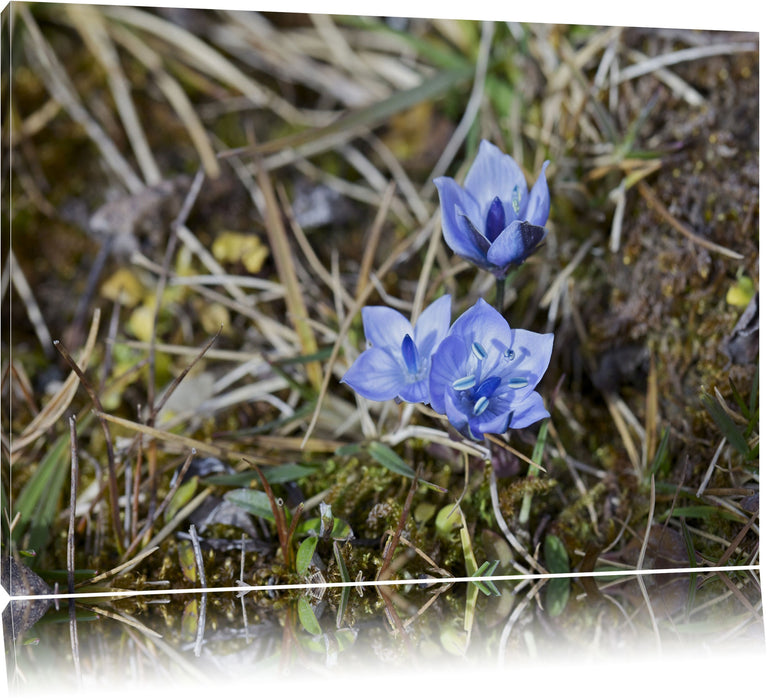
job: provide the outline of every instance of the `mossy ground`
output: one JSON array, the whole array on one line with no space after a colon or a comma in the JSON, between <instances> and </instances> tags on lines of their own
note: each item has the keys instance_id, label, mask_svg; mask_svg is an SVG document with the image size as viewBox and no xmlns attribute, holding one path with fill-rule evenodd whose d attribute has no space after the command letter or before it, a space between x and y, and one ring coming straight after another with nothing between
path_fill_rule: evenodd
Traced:
<instances>
[{"instance_id":1,"label":"mossy ground","mask_svg":"<svg viewBox=\"0 0 776 700\"><path fill-rule=\"evenodd\" d=\"M383 565L388 535L404 522L393 574L415 578L436 567L458 577L468 573L459 535L436 524L437 512L460 498L477 563L501 559L499 573L537 569L509 545L503 524L541 564L547 534L559 536L574 572L608 565L758 563L757 333L733 331L759 286L759 67L756 34L495 23L486 75L474 70L485 32L481 23L415 20L394 24L368 19L270 15L243 28L239 14L181 10L73 15L67 7L39 4L18 7L3 98L13 97L3 133L4 158L13 157L3 215L13 254L43 319L13 278L4 292L3 427L3 550L35 550L31 565L41 572L67 569L70 458L67 416L76 415L79 467L74 566L101 573L148 549L154 535L186 505L181 500L151 524L150 515L170 494L173 473L186 460L189 438L211 447L222 464L247 475L250 466L302 465L310 473L272 487L291 515L298 504L324 501L355 538L337 543L349 577L375 578ZM407 406L365 406L336 380L364 345L357 305L392 303L408 314L415 299L453 293L455 317L479 296L494 297L493 282L452 256L438 236L436 195L428 180L465 113L474 85L483 90L475 118L444 172L462 175L481 138L488 138L517 157L531 180L547 158L552 204L547 243L508 280L505 314L513 326L556 334L551 366L540 387L553 417L538 476L512 451L491 443L492 459L468 458L441 440L411 434L392 447L415 472L444 491L420 484L407 506L411 480L378 464L367 445L403 430ZM241 540L244 528L199 520L207 584L233 586L241 568L247 584L305 580L283 559L277 528L269 519L255 525L259 551L214 548L207 540ZM36 416L53 402L71 368L46 337L79 356L96 309L102 311L95 346L84 372L107 415L136 423L134 428L108 421L118 492L111 493L105 432L82 385L39 436L16 450ZM142 207L106 160L72 104L83 106L134 172L140 173L138 142L144 140L163 180L185 176L170 192ZM143 588L165 579L173 589L200 583L182 563L180 537L193 521L184 517L135 568L108 581L117 588ZM111 89L116 76L92 54L101 31L116 45L144 137L129 137ZM184 223L193 236L179 239L169 258L170 222L181 212L198 168L229 149L242 148L206 176ZM105 239L89 231L91 214L112 201L109 222L124 236L89 283ZM608 60L636 69L655 56L720 46L615 84ZM71 104L60 107L40 68L48 49L72 82ZM385 613L385 602L372 591L362 599L352 592L344 625ZM321 538L316 565L328 582L342 579L332 539ZM536 441L538 425L504 437L512 449L530 457ZM197 148L173 92L190 105L209 145ZM234 487L203 476L186 493L189 500L209 489L218 502ZM484 619L503 624L512 609L480 595ZM166 387L190 369L174 401L151 416ZM155 16L181 29L181 37L159 35L142 17ZM464 617L463 595L441 595L451 621ZM448 430L440 420L416 410L408 425ZM200 39L227 63L194 61ZM282 608L281 601L253 596L255 615ZM178 285L180 275L223 275L217 280ZM151 71L138 56L139 45L162 61ZM280 229L268 217L267 202L275 197L281 214ZM502 523L497 519L489 486L494 468ZM289 294L288 265L302 294L302 305ZM167 431L166 438L136 432L142 423ZM229 239L247 246L229 255L217 251ZM268 46L293 45L282 64ZM342 598L334 592L324 602L333 618ZM525 494L531 493L530 518L519 520ZM433 75L450 75L446 89L434 88ZM123 537L116 535L112 513L117 502ZM405 619L427 599L414 602L397 614ZM198 351L217 334L214 347L194 362ZM397 254L379 280L369 276ZM258 477L239 486L262 491ZM638 557L648 527L651 547ZM334 376L320 384L330 361Z\"/></svg>"}]
</instances>

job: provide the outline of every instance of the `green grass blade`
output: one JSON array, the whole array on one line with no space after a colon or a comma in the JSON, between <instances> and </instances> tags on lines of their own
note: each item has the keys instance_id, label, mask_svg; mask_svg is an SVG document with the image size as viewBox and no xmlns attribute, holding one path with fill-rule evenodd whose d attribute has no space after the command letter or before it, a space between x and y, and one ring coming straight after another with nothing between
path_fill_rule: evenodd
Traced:
<instances>
[{"instance_id":1,"label":"green grass blade","mask_svg":"<svg viewBox=\"0 0 776 700\"><path fill-rule=\"evenodd\" d=\"M58 512L63 489L69 473L69 434L63 434L55 442L20 493L18 498L11 502L14 513L19 513L20 517L14 529L14 539L18 543L26 532L30 533L26 547L36 550L44 549L50 538L54 521Z\"/></svg>"},{"instance_id":2,"label":"green grass blade","mask_svg":"<svg viewBox=\"0 0 776 700\"><path fill-rule=\"evenodd\" d=\"M411 467L390 447L384 443L376 441L372 441L368 447L368 452L373 459L388 470L411 479L415 479L415 473ZM418 482L427 486L439 492L444 493L445 489L425 480L419 479Z\"/></svg>"},{"instance_id":3,"label":"green grass blade","mask_svg":"<svg viewBox=\"0 0 776 700\"><path fill-rule=\"evenodd\" d=\"M750 450L749 445L740 429L731 418L713 397L708 394L704 393L701 398L702 403L729 444L733 446L739 453L745 457L749 456Z\"/></svg>"}]
</instances>

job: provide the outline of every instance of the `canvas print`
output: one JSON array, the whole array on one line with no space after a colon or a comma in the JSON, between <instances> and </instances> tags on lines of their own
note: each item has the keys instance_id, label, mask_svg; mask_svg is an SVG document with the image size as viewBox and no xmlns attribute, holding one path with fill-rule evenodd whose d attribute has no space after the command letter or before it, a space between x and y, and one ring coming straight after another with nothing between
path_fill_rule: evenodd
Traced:
<instances>
[{"instance_id":1,"label":"canvas print","mask_svg":"<svg viewBox=\"0 0 776 700\"><path fill-rule=\"evenodd\" d=\"M11 2L2 13L2 469L0 511L5 679L12 695L137 689L150 682L191 689L207 683L340 682L353 673L447 672L484 668L505 672L560 658L586 662L746 651L755 661L764 650L759 517L759 33L697 26L616 26L266 10Z\"/></svg>"}]
</instances>

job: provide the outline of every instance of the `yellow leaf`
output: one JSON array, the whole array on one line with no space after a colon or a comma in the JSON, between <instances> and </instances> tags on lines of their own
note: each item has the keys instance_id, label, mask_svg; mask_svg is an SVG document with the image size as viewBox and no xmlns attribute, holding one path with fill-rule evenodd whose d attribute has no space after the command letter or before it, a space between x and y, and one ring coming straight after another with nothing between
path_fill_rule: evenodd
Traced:
<instances>
[{"instance_id":1,"label":"yellow leaf","mask_svg":"<svg viewBox=\"0 0 776 700\"><path fill-rule=\"evenodd\" d=\"M228 231L224 231L218 235L214 242L212 251L215 258L222 263L241 263L249 273L255 273L260 270L269 252L267 246L263 245L256 234L246 234Z\"/></svg>"},{"instance_id":2,"label":"yellow leaf","mask_svg":"<svg viewBox=\"0 0 776 700\"><path fill-rule=\"evenodd\" d=\"M230 332L230 317L228 309L224 305L217 303L210 303L203 307L200 313L200 321L204 330L211 335L215 335L219 330L223 328L222 333L225 335Z\"/></svg>"},{"instance_id":3,"label":"yellow leaf","mask_svg":"<svg viewBox=\"0 0 776 700\"><path fill-rule=\"evenodd\" d=\"M754 295L754 283L750 277L743 275L729 288L726 297L726 302L731 305L741 308L746 307Z\"/></svg>"},{"instance_id":4,"label":"yellow leaf","mask_svg":"<svg viewBox=\"0 0 776 700\"><path fill-rule=\"evenodd\" d=\"M119 301L120 304L131 307L135 306L142 300L145 290L143 285L133 271L127 268L120 268L103 283L100 290L102 296L111 301Z\"/></svg>"},{"instance_id":5,"label":"yellow leaf","mask_svg":"<svg viewBox=\"0 0 776 700\"><path fill-rule=\"evenodd\" d=\"M132 313L127 323L128 331L141 341L150 342L153 331L153 309L147 306L138 306Z\"/></svg>"}]
</instances>

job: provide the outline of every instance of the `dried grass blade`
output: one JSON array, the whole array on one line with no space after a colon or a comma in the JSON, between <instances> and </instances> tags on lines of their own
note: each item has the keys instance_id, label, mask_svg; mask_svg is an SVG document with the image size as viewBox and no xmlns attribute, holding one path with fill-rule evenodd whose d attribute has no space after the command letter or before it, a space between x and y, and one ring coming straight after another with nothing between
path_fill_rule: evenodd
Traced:
<instances>
[{"instance_id":1,"label":"dried grass blade","mask_svg":"<svg viewBox=\"0 0 776 700\"><path fill-rule=\"evenodd\" d=\"M382 278L385 274L401 257L412 245L415 239L425 235L425 231L429 223L412 236L407 237L394 249L392 253L370 280L364 290L357 298L353 307L349 312L332 348L330 359L327 364L317 402L307 430L302 442L302 449L306 445L314 429L320 413L328 384L331 378L339 350L346 335L356 315L375 286L374 281Z\"/></svg>"},{"instance_id":2,"label":"dried grass blade","mask_svg":"<svg viewBox=\"0 0 776 700\"><path fill-rule=\"evenodd\" d=\"M122 563L108 571L102 573L92 578L77 584L76 588L92 585L116 575L123 573L141 561L154 552L158 550L158 546L148 548L133 558L126 562Z\"/></svg>"},{"instance_id":3,"label":"dried grass blade","mask_svg":"<svg viewBox=\"0 0 776 700\"><path fill-rule=\"evenodd\" d=\"M658 429L659 415L658 392L657 369L654 361L654 357L650 357L650 366L647 381L646 409L645 426L645 465L652 464L656 453L658 442Z\"/></svg>"},{"instance_id":4,"label":"dried grass blade","mask_svg":"<svg viewBox=\"0 0 776 700\"><path fill-rule=\"evenodd\" d=\"M261 162L257 162L257 178L259 187L265 199L265 221L272 254L281 282L285 288L286 302L289 316L297 334L303 354L312 355L318 351L318 345L310 323L300 283L295 270L295 263L275 193L268 175ZM322 381L321 363L311 362L306 365L307 377L316 390L320 389Z\"/></svg>"},{"instance_id":5,"label":"dried grass blade","mask_svg":"<svg viewBox=\"0 0 776 700\"><path fill-rule=\"evenodd\" d=\"M152 73L159 89L177 114L186 129L199 156L203 169L209 178L216 178L220 171L219 163L206 131L183 88L164 68L162 60L149 46L124 27L114 24L109 29L114 38Z\"/></svg>"},{"instance_id":6,"label":"dried grass blade","mask_svg":"<svg viewBox=\"0 0 776 700\"><path fill-rule=\"evenodd\" d=\"M95 411L95 416L135 432L141 433L187 450L194 449L198 452L234 461L247 460L256 460L255 453L249 454L230 449L219 445L172 433L116 416ZM300 452L306 450L313 452L332 453L346 443L338 441L322 439L309 440L304 445L301 438L275 436L267 435L253 438L259 446L269 450L284 450Z\"/></svg>"},{"instance_id":7,"label":"dried grass blade","mask_svg":"<svg viewBox=\"0 0 776 700\"><path fill-rule=\"evenodd\" d=\"M145 187L120 153L115 145L97 122L87 111L79 99L76 91L64 69L44 37L28 8L21 3L17 8L28 29L28 35L35 62L39 64L40 69L38 73L50 93L70 115L85 131L99 149L107 164L132 193L137 193Z\"/></svg>"},{"instance_id":8,"label":"dried grass blade","mask_svg":"<svg viewBox=\"0 0 776 700\"><path fill-rule=\"evenodd\" d=\"M22 300L26 309L28 317L40 342L45 354L49 356L52 354L52 338L31 288L23 272L16 259L12 249L9 249L5 268L9 269L10 279Z\"/></svg>"},{"instance_id":9,"label":"dried grass blade","mask_svg":"<svg viewBox=\"0 0 776 700\"><path fill-rule=\"evenodd\" d=\"M615 396L607 392L603 392L603 396L605 400L607 407L623 442L624 446L636 474L641 475L642 471L639 454L632 437L628 429L627 423L620 410Z\"/></svg>"},{"instance_id":10,"label":"dried grass blade","mask_svg":"<svg viewBox=\"0 0 776 700\"><path fill-rule=\"evenodd\" d=\"M210 45L187 30L141 9L117 6L104 8L105 14L119 21L136 27L156 36L181 50L183 58L203 71L238 90L258 105L269 108L286 121L293 123L315 124L317 120L314 112L302 112L249 77Z\"/></svg>"},{"instance_id":11,"label":"dried grass blade","mask_svg":"<svg viewBox=\"0 0 776 700\"><path fill-rule=\"evenodd\" d=\"M619 72L618 81L621 83L657 70L657 69L683 62L720 55L730 55L736 53L745 53L757 51L759 46L754 42L734 42L691 47L649 58L636 64L626 67Z\"/></svg>"},{"instance_id":12,"label":"dried grass blade","mask_svg":"<svg viewBox=\"0 0 776 700\"><path fill-rule=\"evenodd\" d=\"M285 191L281 189L278 193L292 232L310 267L335 295L339 296L343 303L352 309L354 301L338 280L332 275L320 261L295 217L293 213L292 208Z\"/></svg>"},{"instance_id":13,"label":"dried grass blade","mask_svg":"<svg viewBox=\"0 0 776 700\"><path fill-rule=\"evenodd\" d=\"M76 372L72 371L59 390L43 409L35 417L25 429L19 439L13 441L12 448L12 453L17 452L38 438L58 420L69 406L77 390L78 384L78 377ZM83 368L87 366L95 345L99 326L100 312L97 308L94 313L89 333L84 347L79 357L78 366Z\"/></svg>"},{"instance_id":14,"label":"dried grass blade","mask_svg":"<svg viewBox=\"0 0 776 700\"><path fill-rule=\"evenodd\" d=\"M446 93L460 82L470 77L473 69L468 65L438 73L417 87L394 94L382 101L346 114L332 123L325 126L282 137L257 145L237 148L219 153L219 157L229 157L241 154L255 154L266 155L283 151L291 151L292 160L302 154L299 150L295 156L292 149L299 149L303 146L313 146L304 153L310 155L330 147L334 143L348 141L351 133L366 128L373 128L397 113L406 110L418 103Z\"/></svg>"},{"instance_id":15,"label":"dried grass blade","mask_svg":"<svg viewBox=\"0 0 776 700\"><path fill-rule=\"evenodd\" d=\"M365 288L371 272L371 268L374 260L380 236L395 190L395 183L391 182L385 191L376 216L372 226L368 234L360 268L356 291L357 296L361 294Z\"/></svg>"},{"instance_id":16,"label":"dried grass blade","mask_svg":"<svg viewBox=\"0 0 776 700\"><path fill-rule=\"evenodd\" d=\"M154 185L161 181L161 174L152 153L131 98L129 83L122 69L118 54L108 35L102 16L94 7L87 5L66 5L66 12L71 17L74 26L81 35L93 55L97 57L106 72L108 81L119 115L140 168L148 185Z\"/></svg>"}]
</instances>

